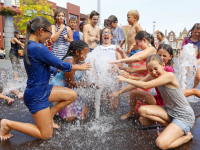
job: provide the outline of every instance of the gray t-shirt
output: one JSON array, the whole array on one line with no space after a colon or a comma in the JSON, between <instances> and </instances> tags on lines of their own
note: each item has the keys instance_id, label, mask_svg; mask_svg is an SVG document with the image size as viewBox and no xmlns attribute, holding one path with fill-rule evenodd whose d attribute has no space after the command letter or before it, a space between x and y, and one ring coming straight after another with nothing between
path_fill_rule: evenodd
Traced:
<instances>
[{"instance_id":1,"label":"gray t-shirt","mask_svg":"<svg viewBox=\"0 0 200 150\"><path fill-rule=\"evenodd\" d=\"M113 34L113 38L111 42L111 44L115 45L119 45L121 41L125 40L125 36L123 28L119 26L118 26L114 29L112 29Z\"/></svg>"},{"instance_id":2,"label":"gray t-shirt","mask_svg":"<svg viewBox=\"0 0 200 150\"><path fill-rule=\"evenodd\" d=\"M158 41L157 43L158 47L163 44L168 44L169 46L169 42L165 37L164 40L161 42Z\"/></svg>"}]
</instances>

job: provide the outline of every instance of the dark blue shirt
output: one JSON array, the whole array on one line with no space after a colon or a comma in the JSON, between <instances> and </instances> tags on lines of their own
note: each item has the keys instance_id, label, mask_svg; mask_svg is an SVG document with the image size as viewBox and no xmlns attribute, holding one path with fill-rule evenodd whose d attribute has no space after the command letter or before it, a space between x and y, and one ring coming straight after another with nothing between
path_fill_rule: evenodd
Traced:
<instances>
[{"instance_id":1,"label":"dark blue shirt","mask_svg":"<svg viewBox=\"0 0 200 150\"><path fill-rule=\"evenodd\" d=\"M76 41L80 40L79 33L78 31L73 31L73 40Z\"/></svg>"},{"instance_id":2,"label":"dark blue shirt","mask_svg":"<svg viewBox=\"0 0 200 150\"><path fill-rule=\"evenodd\" d=\"M53 53L49 51L49 49L45 46L43 44L32 41L29 41L28 45L29 61L30 59L31 66L27 64L25 58L25 54L24 57L24 65L28 76L27 85L24 95L24 101L26 105L29 109L31 113L35 113L40 110L48 107L49 102L48 98L50 94L53 87L52 85L49 85L49 81L51 73L50 65L51 66L52 66L59 69L63 71L70 71L72 67L72 64L68 62L65 62L53 55Z\"/></svg>"}]
</instances>

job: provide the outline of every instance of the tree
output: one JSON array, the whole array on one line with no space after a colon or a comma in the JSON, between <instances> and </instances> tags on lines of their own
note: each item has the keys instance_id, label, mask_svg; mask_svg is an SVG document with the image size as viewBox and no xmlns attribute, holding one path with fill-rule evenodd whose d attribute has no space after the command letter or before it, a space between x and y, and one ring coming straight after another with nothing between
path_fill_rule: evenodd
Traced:
<instances>
[{"instance_id":1,"label":"tree","mask_svg":"<svg viewBox=\"0 0 200 150\"><path fill-rule=\"evenodd\" d=\"M21 12L22 12L21 15L18 15L13 18L16 18L16 22L15 20L14 22L17 26L20 31L22 31L22 32L24 35L26 31L27 21L34 18L38 16L41 16L45 18L51 23L53 24L54 20L52 16L54 15L54 10L55 9L51 8L51 4L47 3L47 0L20 0L18 5Z\"/></svg>"}]
</instances>

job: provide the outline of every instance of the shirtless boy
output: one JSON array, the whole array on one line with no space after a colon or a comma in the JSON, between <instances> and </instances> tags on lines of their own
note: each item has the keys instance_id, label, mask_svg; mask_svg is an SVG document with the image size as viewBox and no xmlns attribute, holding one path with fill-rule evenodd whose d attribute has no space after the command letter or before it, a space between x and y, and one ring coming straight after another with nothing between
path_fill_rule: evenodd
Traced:
<instances>
[{"instance_id":1,"label":"shirtless boy","mask_svg":"<svg viewBox=\"0 0 200 150\"><path fill-rule=\"evenodd\" d=\"M128 47L127 54L130 54L129 57L133 55L139 51L141 50L141 48L137 46L135 39L136 34L140 31L142 31L142 29L138 23L139 18L139 14L137 10L132 10L128 12L127 16L127 20L129 24L130 26L131 24L131 28L127 36Z\"/></svg>"},{"instance_id":2,"label":"shirtless boy","mask_svg":"<svg viewBox=\"0 0 200 150\"><path fill-rule=\"evenodd\" d=\"M100 40L100 30L98 26L97 25L99 17L99 13L95 12L97 11L92 11L90 15L90 24L85 25L83 31L83 38L84 40L88 45L90 49L90 53L96 46L96 45Z\"/></svg>"}]
</instances>

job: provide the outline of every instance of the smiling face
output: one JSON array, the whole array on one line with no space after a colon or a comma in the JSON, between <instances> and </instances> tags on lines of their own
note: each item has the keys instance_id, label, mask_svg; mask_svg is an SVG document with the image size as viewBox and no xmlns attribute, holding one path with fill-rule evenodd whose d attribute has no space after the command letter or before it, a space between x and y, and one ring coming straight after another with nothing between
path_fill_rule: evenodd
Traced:
<instances>
[{"instance_id":1,"label":"smiling face","mask_svg":"<svg viewBox=\"0 0 200 150\"><path fill-rule=\"evenodd\" d=\"M164 70L164 66L165 66L163 62L163 65L159 64L158 61L154 60L153 60L148 63L147 64L147 68L149 72L149 73L152 77L157 78L161 75L163 74Z\"/></svg>"},{"instance_id":2,"label":"smiling face","mask_svg":"<svg viewBox=\"0 0 200 150\"><path fill-rule=\"evenodd\" d=\"M157 39L161 42L163 38L161 35L162 34L157 34Z\"/></svg>"},{"instance_id":3,"label":"smiling face","mask_svg":"<svg viewBox=\"0 0 200 150\"><path fill-rule=\"evenodd\" d=\"M62 24L64 21L65 16L63 12L61 12L57 14L56 21L57 23Z\"/></svg>"},{"instance_id":4,"label":"smiling face","mask_svg":"<svg viewBox=\"0 0 200 150\"><path fill-rule=\"evenodd\" d=\"M102 32L102 45L107 46L111 44L111 41L113 37L111 30L112 29L105 28Z\"/></svg>"},{"instance_id":5,"label":"smiling face","mask_svg":"<svg viewBox=\"0 0 200 150\"><path fill-rule=\"evenodd\" d=\"M20 37L21 33L20 32L16 34L15 35L15 36L18 40Z\"/></svg>"},{"instance_id":6,"label":"smiling face","mask_svg":"<svg viewBox=\"0 0 200 150\"><path fill-rule=\"evenodd\" d=\"M94 16L91 18L90 17L91 23L92 27L93 26L97 25L99 17L99 16L96 15Z\"/></svg>"},{"instance_id":7,"label":"smiling face","mask_svg":"<svg viewBox=\"0 0 200 150\"><path fill-rule=\"evenodd\" d=\"M190 32L192 32L192 38L197 39L197 41L200 37L200 29L196 29L196 28Z\"/></svg>"},{"instance_id":8,"label":"smiling face","mask_svg":"<svg viewBox=\"0 0 200 150\"><path fill-rule=\"evenodd\" d=\"M158 54L162 59L165 65L169 62L168 61L172 59L172 55L169 54L169 52L163 49L159 49L157 52L157 56Z\"/></svg>"},{"instance_id":9,"label":"smiling face","mask_svg":"<svg viewBox=\"0 0 200 150\"><path fill-rule=\"evenodd\" d=\"M77 60L80 62L84 62L85 59L90 50L88 49L90 48L86 47L79 53L78 51L76 52Z\"/></svg>"},{"instance_id":10,"label":"smiling face","mask_svg":"<svg viewBox=\"0 0 200 150\"><path fill-rule=\"evenodd\" d=\"M37 31L39 36L39 42L41 43L45 43L45 41L51 37L52 33L52 28L50 25L46 30L42 28Z\"/></svg>"}]
</instances>

